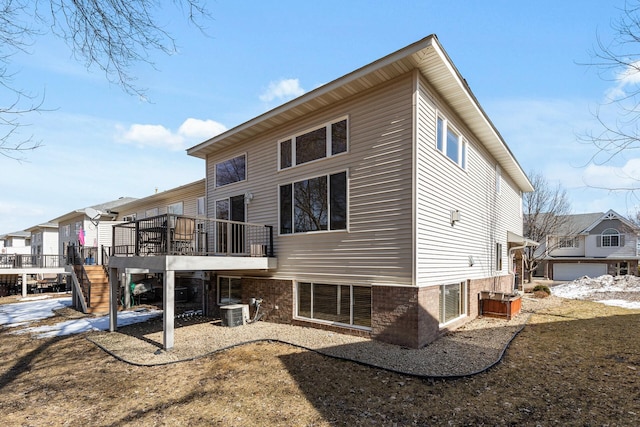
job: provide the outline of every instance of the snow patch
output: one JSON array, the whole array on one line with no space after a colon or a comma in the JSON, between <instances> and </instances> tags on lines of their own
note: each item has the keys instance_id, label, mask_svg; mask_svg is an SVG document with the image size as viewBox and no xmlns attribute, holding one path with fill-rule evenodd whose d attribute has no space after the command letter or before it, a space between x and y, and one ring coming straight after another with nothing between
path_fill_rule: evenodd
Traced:
<instances>
[{"instance_id":1,"label":"snow patch","mask_svg":"<svg viewBox=\"0 0 640 427\"><path fill-rule=\"evenodd\" d=\"M37 299L31 301L0 305L0 325L14 328L28 326L29 323L55 316L55 310L72 306L71 298L57 298L55 299ZM34 333L39 338L43 338L75 334L93 330L109 330L109 316L89 317L69 320L50 325L35 327L28 327L15 331L15 333ZM122 311L117 313L117 327L145 321L162 314L162 310L143 309L134 311Z\"/></svg>"},{"instance_id":2,"label":"snow patch","mask_svg":"<svg viewBox=\"0 0 640 427\"><path fill-rule=\"evenodd\" d=\"M603 303L609 305L627 308L640 308L639 294L640 290L640 278L635 276L628 275L622 276L603 275L595 278L584 276L571 282L564 284L555 286L551 288L552 294L563 298L574 299L591 300ZM617 298L606 299L607 294L613 294ZM629 298L623 298L626 294Z\"/></svg>"}]
</instances>

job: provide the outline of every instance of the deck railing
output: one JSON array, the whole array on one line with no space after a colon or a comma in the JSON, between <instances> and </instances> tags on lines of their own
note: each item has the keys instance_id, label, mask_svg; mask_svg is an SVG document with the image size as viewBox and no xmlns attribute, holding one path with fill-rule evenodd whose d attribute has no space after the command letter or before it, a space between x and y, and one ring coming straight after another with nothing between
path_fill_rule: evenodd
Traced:
<instances>
[{"instance_id":1,"label":"deck railing","mask_svg":"<svg viewBox=\"0 0 640 427\"><path fill-rule=\"evenodd\" d=\"M113 239L112 256L149 256L158 255L221 256L273 257L273 227L264 225L223 220L169 214L165 214L116 225L113 228Z\"/></svg>"},{"instance_id":2,"label":"deck railing","mask_svg":"<svg viewBox=\"0 0 640 427\"><path fill-rule=\"evenodd\" d=\"M65 265L64 257L59 255L44 255L22 254L0 254L0 269L16 269L39 268L63 268Z\"/></svg>"}]
</instances>

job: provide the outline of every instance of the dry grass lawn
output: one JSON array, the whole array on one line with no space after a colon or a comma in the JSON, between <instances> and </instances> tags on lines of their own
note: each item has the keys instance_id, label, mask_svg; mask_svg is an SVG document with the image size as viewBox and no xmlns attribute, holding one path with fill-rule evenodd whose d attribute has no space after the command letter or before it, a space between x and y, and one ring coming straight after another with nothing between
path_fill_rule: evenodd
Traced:
<instances>
[{"instance_id":1,"label":"dry grass lawn","mask_svg":"<svg viewBox=\"0 0 640 427\"><path fill-rule=\"evenodd\" d=\"M567 300L564 304L533 316L525 329L511 344L502 363L482 375L457 380L439 381L409 377L330 358L283 344L267 343L247 345L189 362L153 367L136 367L116 360L80 336L44 340L13 334L8 328L0 329L0 410L2 423L7 426L123 426L127 425L206 426L289 426L380 425L384 426L473 425L533 425L629 426L640 425L640 337L640 311L627 310L591 302Z\"/></svg>"}]
</instances>

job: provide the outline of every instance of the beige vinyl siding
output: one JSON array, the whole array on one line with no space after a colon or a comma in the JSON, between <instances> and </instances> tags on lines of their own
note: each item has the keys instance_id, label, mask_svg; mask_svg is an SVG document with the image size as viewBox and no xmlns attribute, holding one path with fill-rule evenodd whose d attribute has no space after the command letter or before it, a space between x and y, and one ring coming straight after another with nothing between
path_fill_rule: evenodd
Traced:
<instances>
[{"instance_id":1,"label":"beige vinyl siding","mask_svg":"<svg viewBox=\"0 0 640 427\"><path fill-rule=\"evenodd\" d=\"M183 186L177 189L169 190L165 193L159 193L141 200L133 202L118 208L120 221L124 217L136 214L137 219L145 218L146 211L150 209L158 208L158 215L166 214L168 206L175 203L183 202L183 215L188 216L197 216L197 199L205 195L205 185L203 180Z\"/></svg>"},{"instance_id":2,"label":"beige vinyl siding","mask_svg":"<svg viewBox=\"0 0 640 427\"><path fill-rule=\"evenodd\" d=\"M207 180L213 180L215 162L242 153L247 153L247 180L218 188L208 187L208 216L214 216L215 200L252 192L254 198L247 207L248 221L273 226L278 268L274 277L333 283L366 283L411 284L412 246L411 184L412 180L412 73L407 75L298 121L284 124L278 129L219 152L207 158ZM348 230L278 236L279 185L346 170L348 175ZM304 130L308 130L344 116L348 116L349 146L347 153L278 171L278 141Z\"/></svg>"},{"instance_id":3,"label":"beige vinyl siding","mask_svg":"<svg viewBox=\"0 0 640 427\"><path fill-rule=\"evenodd\" d=\"M455 114L430 91L426 82L420 77L416 114L418 121L417 133L416 248L416 275L418 285L424 286L458 282L464 280L506 274L508 269L506 229L516 232L523 230L520 216L519 193L504 172L500 194L496 194L496 176L495 161L463 125ZM438 111L460 131L467 142L467 170L463 170L436 149L436 115ZM495 243L502 243L503 269L495 272ZM459 210L461 219L452 226L450 219L452 210ZM474 264L471 268L469 256L473 258Z\"/></svg>"}]
</instances>

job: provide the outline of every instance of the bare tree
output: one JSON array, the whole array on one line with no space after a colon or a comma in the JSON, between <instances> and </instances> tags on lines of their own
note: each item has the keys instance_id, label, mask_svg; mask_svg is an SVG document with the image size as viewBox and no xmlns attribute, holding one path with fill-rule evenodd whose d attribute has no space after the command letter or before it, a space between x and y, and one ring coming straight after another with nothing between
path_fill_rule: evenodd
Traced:
<instances>
[{"instance_id":1,"label":"bare tree","mask_svg":"<svg viewBox=\"0 0 640 427\"><path fill-rule=\"evenodd\" d=\"M10 70L11 58L18 52L28 52L30 46L36 43L38 37L52 33L66 42L73 57L84 64L87 69L96 68L104 72L107 80L118 85L127 93L144 97L145 89L137 85L137 80L132 70L134 65L142 62L153 66L151 52L157 51L170 55L177 51L175 39L158 20L157 14L166 4L157 0L0 0L0 90L8 94L2 99L13 99L6 106L0 106L0 154L12 158L19 158L23 151L36 149L40 143L30 137L24 138L19 135L18 129L26 124L21 120L27 114L43 110L44 94L36 95L18 85L15 80L18 74ZM202 22L210 17L206 7L206 0L173 0L171 4L199 29L204 30Z\"/></svg>"},{"instance_id":2,"label":"bare tree","mask_svg":"<svg viewBox=\"0 0 640 427\"><path fill-rule=\"evenodd\" d=\"M640 84L640 52L638 48L640 41L640 0L628 0L622 9L620 17L612 22L615 37L610 41L604 41L598 34L596 46L592 52L593 62L589 65L597 68L602 79L614 82L614 87L608 92L606 101L601 104L594 113L598 125L596 130L589 132L581 137L584 142L595 145L596 150L591 159L592 163L601 165L626 152L640 148ZM638 190L638 185L623 185L618 188L605 188L609 190ZM639 176L624 176L626 182L640 181Z\"/></svg>"},{"instance_id":3,"label":"bare tree","mask_svg":"<svg viewBox=\"0 0 640 427\"><path fill-rule=\"evenodd\" d=\"M526 276L529 284L533 273L547 254L561 244L562 239L548 239L548 237L563 234L568 237L572 236L578 230L572 230L570 219L571 208L566 191L561 185L551 186L544 176L540 172L532 171L529 176L535 190L530 193L525 193L523 197L524 224L523 228L525 237L542 244L538 248L529 246L525 248L523 256Z\"/></svg>"}]
</instances>

